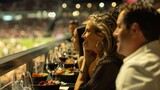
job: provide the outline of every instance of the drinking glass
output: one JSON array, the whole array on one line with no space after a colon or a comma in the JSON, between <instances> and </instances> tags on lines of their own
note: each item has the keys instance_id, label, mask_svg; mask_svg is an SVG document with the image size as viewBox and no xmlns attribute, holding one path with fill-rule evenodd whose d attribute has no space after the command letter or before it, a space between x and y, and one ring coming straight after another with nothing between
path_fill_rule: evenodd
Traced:
<instances>
[{"instance_id":1,"label":"drinking glass","mask_svg":"<svg viewBox=\"0 0 160 90\"><path fill-rule=\"evenodd\" d=\"M44 62L39 62L35 61L34 63L33 70L34 73L44 73Z\"/></svg>"},{"instance_id":2,"label":"drinking glass","mask_svg":"<svg viewBox=\"0 0 160 90\"><path fill-rule=\"evenodd\" d=\"M63 70L65 67L65 63L68 57L67 52L68 51L66 51L61 47L59 47L59 54L60 52L59 58L61 61L63 65Z\"/></svg>"},{"instance_id":3,"label":"drinking glass","mask_svg":"<svg viewBox=\"0 0 160 90\"><path fill-rule=\"evenodd\" d=\"M13 73L12 84L12 90L23 90L23 86L20 79L19 81L17 78L17 73L15 72Z\"/></svg>"},{"instance_id":4,"label":"drinking glass","mask_svg":"<svg viewBox=\"0 0 160 90\"><path fill-rule=\"evenodd\" d=\"M48 73L51 74L52 77L55 73L55 69L57 68L59 61L57 60L57 56L52 53L48 53L46 60L46 62L45 66Z\"/></svg>"},{"instance_id":5,"label":"drinking glass","mask_svg":"<svg viewBox=\"0 0 160 90\"><path fill-rule=\"evenodd\" d=\"M26 71L22 73L22 76L20 82L22 86L23 89L21 90L34 90L33 85L33 81L31 75L29 71Z\"/></svg>"},{"instance_id":6,"label":"drinking glass","mask_svg":"<svg viewBox=\"0 0 160 90\"><path fill-rule=\"evenodd\" d=\"M75 71L78 67L78 62L77 58L79 58L77 56L73 56L74 62L74 69Z\"/></svg>"}]
</instances>

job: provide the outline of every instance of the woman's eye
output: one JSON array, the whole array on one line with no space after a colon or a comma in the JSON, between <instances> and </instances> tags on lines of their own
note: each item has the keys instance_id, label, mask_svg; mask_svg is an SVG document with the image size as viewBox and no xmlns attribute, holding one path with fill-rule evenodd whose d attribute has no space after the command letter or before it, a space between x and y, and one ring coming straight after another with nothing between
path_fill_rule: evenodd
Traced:
<instances>
[{"instance_id":1,"label":"woman's eye","mask_svg":"<svg viewBox=\"0 0 160 90\"><path fill-rule=\"evenodd\" d=\"M89 30L86 30L86 32L89 32Z\"/></svg>"},{"instance_id":2,"label":"woman's eye","mask_svg":"<svg viewBox=\"0 0 160 90\"><path fill-rule=\"evenodd\" d=\"M120 25L117 25L117 28L120 28Z\"/></svg>"}]
</instances>

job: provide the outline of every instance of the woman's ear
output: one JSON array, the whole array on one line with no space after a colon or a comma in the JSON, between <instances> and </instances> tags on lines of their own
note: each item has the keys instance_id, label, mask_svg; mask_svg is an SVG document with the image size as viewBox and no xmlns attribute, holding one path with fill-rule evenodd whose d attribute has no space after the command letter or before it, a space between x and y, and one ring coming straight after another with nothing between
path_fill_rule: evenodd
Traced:
<instances>
[{"instance_id":1,"label":"woman's ear","mask_svg":"<svg viewBox=\"0 0 160 90\"><path fill-rule=\"evenodd\" d=\"M97 34L100 39L103 39L104 38L104 34L100 32L100 33Z\"/></svg>"}]
</instances>

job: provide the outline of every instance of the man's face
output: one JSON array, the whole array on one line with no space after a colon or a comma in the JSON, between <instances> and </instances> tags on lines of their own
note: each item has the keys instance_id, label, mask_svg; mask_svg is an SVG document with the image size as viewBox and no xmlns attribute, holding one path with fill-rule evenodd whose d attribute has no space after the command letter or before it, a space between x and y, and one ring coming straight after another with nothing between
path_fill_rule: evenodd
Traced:
<instances>
[{"instance_id":1,"label":"man's face","mask_svg":"<svg viewBox=\"0 0 160 90\"><path fill-rule=\"evenodd\" d=\"M77 31L77 29L75 29L73 35L71 39L74 45L75 50L78 50L79 48L79 41Z\"/></svg>"},{"instance_id":2,"label":"man's face","mask_svg":"<svg viewBox=\"0 0 160 90\"><path fill-rule=\"evenodd\" d=\"M117 21L117 25L116 29L113 34L114 38L115 37L117 41L117 51L120 55L121 54L125 56L127 56L131 53L130 52L132 46L132 42L131 44L132 40L131 36L132 38L132 36L130 32L131 31L127 29L126 26L126 25L123 21L123 20L125 16L125 11L122 11L119 15Z\"/></svg>"}]
</instances>

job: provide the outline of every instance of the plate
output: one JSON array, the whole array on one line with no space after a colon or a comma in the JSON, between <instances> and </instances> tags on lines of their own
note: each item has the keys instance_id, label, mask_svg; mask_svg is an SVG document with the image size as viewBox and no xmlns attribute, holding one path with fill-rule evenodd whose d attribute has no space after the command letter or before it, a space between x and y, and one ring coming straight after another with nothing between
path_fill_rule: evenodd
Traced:
<instances>
[{"instance_id":1,"label":"plate","mask_svg":"<svg viewBox=\"0 0 160 90\"><path fill-rule=\"evenodd\" d=\"M33 86L34 90L59 90L60 84L54 85L42 85L34 84Z\"/></svg>"},{"instance_id":2,"label":"plate","mask_svg":"<svg viewBox=\"0 0 160 90\"><path fill-rule=\"evenodd\" d=\"M76 74L72 73L74 74L70 74L60 75L56 75L60 80L61 81L65 82L66 83L75 83L77 79L78 75L79 74Z\"/></svg>"},{"instance_id":3,"label":"plate","mask_svg":"<svg viewBox=\"0 0 160 90\"><path fill-rule=\"evenodd\" d=\"M32 77L33 83L36 84L37 84L42 81L46 81L47 77L48 76L44 76L42 77Z\"/></svg>"}]
</instances>

